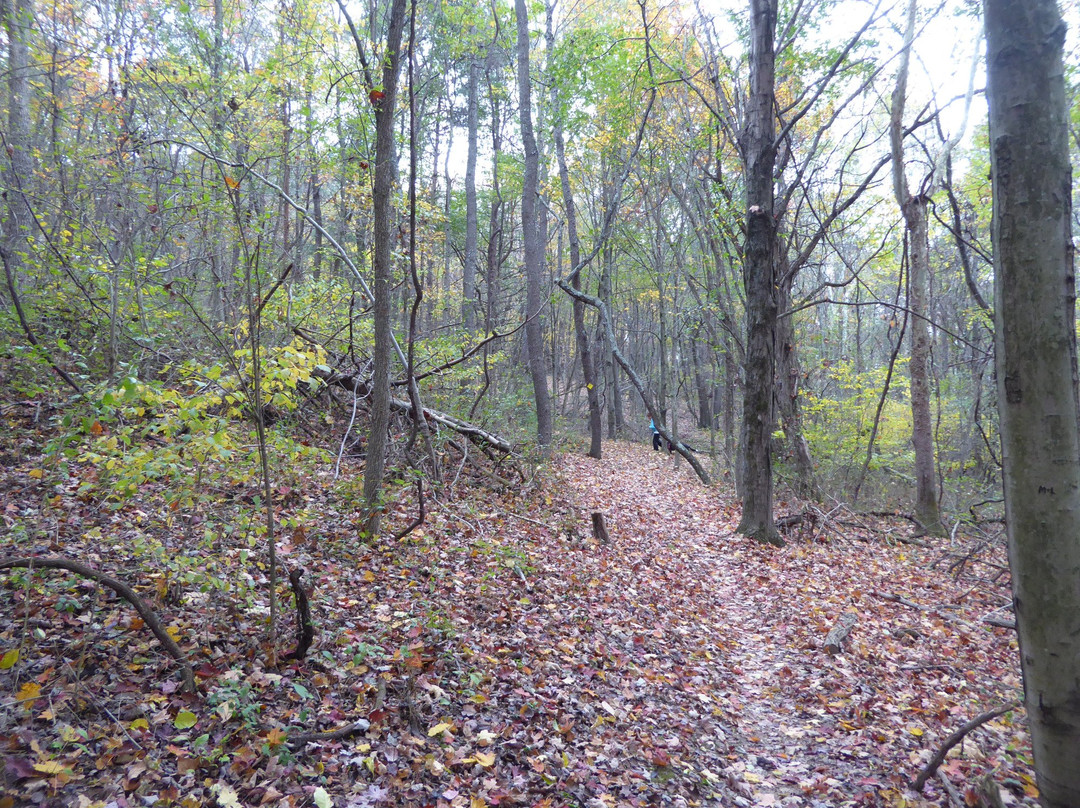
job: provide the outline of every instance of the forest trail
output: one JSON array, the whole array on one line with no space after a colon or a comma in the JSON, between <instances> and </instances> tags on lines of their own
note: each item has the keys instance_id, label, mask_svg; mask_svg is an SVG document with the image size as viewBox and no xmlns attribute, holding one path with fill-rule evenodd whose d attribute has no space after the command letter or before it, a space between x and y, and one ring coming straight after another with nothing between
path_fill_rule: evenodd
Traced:
<instances>
[{"instance_id":1,"label":"forest trail","mask_svg":"<svg viewBox=\"0 0 1080 808\"><path fill-rule=\"evenodd\" d=\"M702 715L720 719L709 737L729 758L719 771L736 804L760 806L946 805L948 797L935 780L918 796L905 787L939 743L961 720L1010 698L1018 684L1014 657L1002 632L978 625L980 595L931 567L941 551L865 540L855 529L849 537L792 534L783 550L757 545L734 533L740 514L730 494L704 488L684 462L676 470L670 457L643 444L606 444L603 462L576 455L562 459L562 473L583 509L605 511L627 608L646 600L651 610L644 624L662 637L676 664L693 668L688 680L710 684L699 696ZM859 618L843 654L829 655L821 646L836 617L849 610ZM957 617L904 608L879 596L897 594L921 604L945 604ZM968 746L968 756L993 760L984 737ZM988 737L1002 755L1018 726ZM1002 788L1006 804L1016 804L1017 796ZM955 758L950 772L961 774L963 761ZM686 688L674 678L671 687Z\"/></svg>"},{"instance_id":2,"label":"forest trail","mask_svg":"<svg viewBox=\"0 0 1080 808\"><path fill-rule=\"evenodd\" d=\"M316 632L308 659L275 663L264 652L268 583L245 535L190 528L192 521L176 520L160 483L143 486L137 506L114 512L82 497L79 487L97 471L87 462L45 485L39 459L29 457L0 476L11 497L5 525L37 524L48 532L8 533L22 554L68 556L136 583L191 659L201 693L195 699L181 693L174 666L124 602L68 575L0 576L0 691L14 708L0 711L0 742L6 744L0 783L21 804L122 804L119 798L184 805L309 806L315 796L340 808L504 808L655 808L948 807L951 799L937 779L916 795L908 785L945 738L971 717L1015 698L1020 685L1013 633L981 622L1005 597L1001 544L962 536L926 548L894 543L882 524L833 523L829 530L789 533L784 549L760 545L734 533L740 511L729 491L702 486L687 465L643 444L607 443L603 461L562 453L521 486L475 477L431 497L425 523L401 539L358 542L359 509L329 473L283 478L274 496L291 528L276 546L285 569L305 569ZM958 794L992 778L1004 805L1035 805L1024 716L1016 712L982 726L941 769ZM821 649L828 628L847 610L859 616L842 654L830 656ZM417 515L412 486L400 486L387 518L395 530ZM218 520L242 506L250 488L241 482L213 502ZM611 540L603 545L590 536L590 512L604 512ZM293 612L285 599L281 625Z\"/></svg>"}]
</instances>

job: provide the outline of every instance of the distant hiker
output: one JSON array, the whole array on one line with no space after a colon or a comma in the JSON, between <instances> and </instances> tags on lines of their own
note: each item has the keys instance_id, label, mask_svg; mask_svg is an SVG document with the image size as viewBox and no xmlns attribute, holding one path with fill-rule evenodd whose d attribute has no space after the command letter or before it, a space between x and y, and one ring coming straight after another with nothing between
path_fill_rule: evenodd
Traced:
<instances>
[{"instance_id":1,"label":"distant hiker","mask_svg":"<svg viewBox=\"0 0 1080 808\"><path fill-rule=\"evenodd\" d=\"M654 451L659 451L662 439L660 434L656 427L653 419L650 419L649 428L652 435L652 445Z\"/></svg>"}]
</instances>

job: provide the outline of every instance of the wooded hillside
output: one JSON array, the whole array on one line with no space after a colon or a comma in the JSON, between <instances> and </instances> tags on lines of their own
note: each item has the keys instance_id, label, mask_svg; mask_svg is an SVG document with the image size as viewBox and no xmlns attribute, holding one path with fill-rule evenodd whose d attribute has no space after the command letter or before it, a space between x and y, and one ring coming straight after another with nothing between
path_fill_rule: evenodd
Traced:
<instances>
[{"instance_id":1,"label":"wooded hillside","mask_svg":"<svg viewBox=\"0 0 1080 808\"><path fill-rule=\"evenodd\" d=\"M1051 76L1052 159L988 127L983 11L969 3L634 0L161 2L157 0L2 0L0 374L3 438L0 659L5 805L146 798L183 804L190 783L209 781L196 804L376 805L931 804L1036 799L1029 741L1010 714L990 731L998 751L910 788L938 741L980 710L1021 699L1005 531L1006 496L1055 495L1053 474L1006 487L994 362L1011 251L1028 222L1053 220L1064 242L1078 224L1064 177L1047 203L1003 219L991 209L991 154L999 176L1080 155L1079 51L1050 0L1030 14L1045 60L1018 68ZM897 671L943 670L942 692L886 710L937 716L925 725L900 720L903 756L871 717L875 687L849 670L841 726L861 739L799 769L743 765L752 731L735 702L693 707L716 726L635 736L633 772L613 787L620 740L590 734L582 772L570 751L581 725L626 727L638 681L674 683L633 655L658 631L654 653L682 670L692 659L754 656L734 635L750 614L700 596L718 637L689 646L673 638L691 623L593 636L604 611L589 594L594 568L638 571L685 540L733 597L748 597L737 564L703 537L721 534L734 558L798 571L809 552L825 599L792 643L822 643L842 657L855 636L861 663L941 640ZM510 714L479 686L578 647L573 631L538 649L540 617L539 587L574 587L576 618L592 649L565 677L606 683L606 665L634 673L580 714L562 705L539 673L506 688ZM1007 298L1020 317L1066 324L1049 342L1065 359L1038 390L1076 390L1075 297L1052 274L1039 292ZM626 479L652 500L674 486L662 520L629 538ZM832 756L851 753L890 771L848 769L844 789L828 784ZM784 654L757 661L762 677L804 680ZM511 715L550 715L543 745L521 734ZM102 707L109 719L83 715L109 689L154 691ZM617 600L619 615L662 608L663 592ZM883 627L883 603L934 624ZM789 597L791 582L758 571L771 603ZM758 792L735 784L761 770L788 784ZM715 671L693 671L689 691L722 688ZM697 731L722 739L688 769ZM883 571L865 586L844 576L866 562ZM680 695L667 703L661 725L690 709ZM1005 459L1021 463L1029 438L1017 438ZM829 590L829 565L845 566L841 588ZM1027 90L1004 90L1003 103L1024 106ZM467 616L442 613L467 592ZM787 623L758 623L760 643ZM471 635L489 617L496 642ZM774 697L747 684L736 699Z\"/></svg>"}]
</instances>

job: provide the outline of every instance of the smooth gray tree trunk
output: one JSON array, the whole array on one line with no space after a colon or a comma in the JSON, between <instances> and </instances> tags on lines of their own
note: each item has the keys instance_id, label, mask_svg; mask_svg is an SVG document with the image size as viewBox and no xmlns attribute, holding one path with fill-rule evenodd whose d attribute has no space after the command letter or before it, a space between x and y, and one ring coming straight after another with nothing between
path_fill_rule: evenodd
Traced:
<instances>
[{"instance_id":1,"label":"smooth gray tree trunk","mask_svg":"<svg viewBox=\"0 0 1080 808\"><path fill-rule=\"evenodd\" d=\"M928 195L922 192L913 195L909 189L904 166L903 123L911 46L915 33L917 0L909 0L907 26L892 101L890 124L894 194L904 216L909 272L908 304L911 314L909 329L911 343L909 369L912 418L912 441L915 452L915 473L916 483L915 516L929 535L945 536L939 513L930 397L929 369L931 345L928 322L929 302L929 280Z\"/></svg>"},{"instance_id":2,"label":"smooth gray tree trunk","mask_svg":"<svg viewBox=\"0 0 1080 808\"><path fill-rule=\"evenodd\" d=\"M1071 183L1063 60L1065 29L1054 0L985 0L990 138L994 207L993 219L997 379L1010 562L1026 704L1041 804L1050 808L1074 808L1080 804L1080 451L1080 397L1078 393L1074 271L1070 233Z\"/></svg>"},{"instance_id":3,"label":"smooth gray tree trunk","mask_svg":"<svg viewBox=\"0 0 1080 808\"><path fill-rule=\"evenodd\" d=\"M524 150L524 171L521 210L525 261L527 322L525 327L529 369L533 385L537 422L537 439L542 450L550 446L553 434L552 411L548 388L544 346L544 327L542 289L543 244L540 240L537 211L537 198L539 187L539 154L532 124L530 62L530 43L526 5L525 0L514 0L517 26L517 75L519 95L521 136Z\"/></svg>"},{"instance_id":4,"label":"smooth gray tree trunk","mask_svg":"<svg viewBox=\"0 0 1080 808\"><path fill-rule=\"evenodd\" d=\"M480 69L479 59L474 57L470 60L467 99L468 142L465 181L466 203L466 225L462 295L462 312L465 328L471 332L476 326L476 270L478 263L478 223L476 177L476 168L478 144L479 114L478 90Z\"/></svg>"}]
</instances>

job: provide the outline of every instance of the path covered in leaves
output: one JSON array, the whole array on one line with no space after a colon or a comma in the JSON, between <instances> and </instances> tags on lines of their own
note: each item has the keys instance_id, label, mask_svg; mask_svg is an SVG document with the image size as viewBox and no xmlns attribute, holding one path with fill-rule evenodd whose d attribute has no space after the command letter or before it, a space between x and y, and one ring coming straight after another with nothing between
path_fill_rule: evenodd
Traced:
<instances>
[{"instance_id":1,"label":"path covered in leaves","mask_svg":"<svg viewBox=\"0 0 1080 808\"><path fill-rule=\"evenodd\" d=\"M737 805L938 805L949 799L939 779L918 796L906 788L939 743L966 719L1018 696L1020 685L1011 631L982 624L982 616L1001 605L1002 589L950 577L946 542L926 548L885 542L881 536L854 526L835 531L793 533L785 549L764 548L732 534L740 515L730 500L700 486L687 469L674 474L670 458L638 446L611 446L604 462L570 456L563 461L563 477L586 509L605 510L613 529L613 546L600 557L612 559L595 585L617 604L614 611L641 614L632 643L650 635L660 639L659 646L631 657L655 681L662 681L660 700L677 692L669 717L684 734L689 726L730 754L706 778L719 773L734 790ZM1003 803L1034 802L1020 714L978 731L942 768L961 795L987 774L995 775ZM823 639L837 618L850 610L859 618L842 654L831 656L822 650ZM677 747L683 767L700 761L696 741ZM897 596L928 608L919 610L881 596Z\"/></svg>"},{"instance_id":2,"label":"path covered in leaves","mask_svg":"<svg viewBox=\"0 0 1080 808\"><path fill-rule=\"evenodd\" d=\"M212 506L194 515L174 512L151 486L120 511L109 511L79 493L95 469L75 464L64 478L44 470L30 451L3 475L5 553L67 555L128 580L156 609L195 667L200 693L181 694L175 669L127 604L87 582L53 572L0 576L0 808L18 805L343 806L539 806L945 806L991 782L1005 804L1034 804L1022 715L1008 715L978 730L941 768L956 796L935 778L919 796L906 785L945 737L970 717L1015 697L1019 684L1011 632L980 621L1002 603L1004 580L987 580L1003 559L993 546L981 549L982 579L949 575L949 561L972 551L962 537L926 548L886 542L882 534L854 526L792 534L785 549L758 546L732 533L739 515L731 497L703 486L646 446L612 443L601 463L579 455L564 455L537 479L513 489L460 488L429 502L426 524L402 541L364 545L356 539L360 513L331 477L278 479L274 503L285 529L277 549L286 569L304 568L318 634L307 660L278 662L267 642L266 568L257 541L225 529L252 486L221 486ZM829 626L846 610L859 616L844 653L831 657L820 648ZM388 517L389 530L409 523L417 511L411 488L402 487ZM588 519L594 510L605 513L612 541L594 542ZM278 654L291 647L287 599Z\"/></svg>"}]
</instances>

